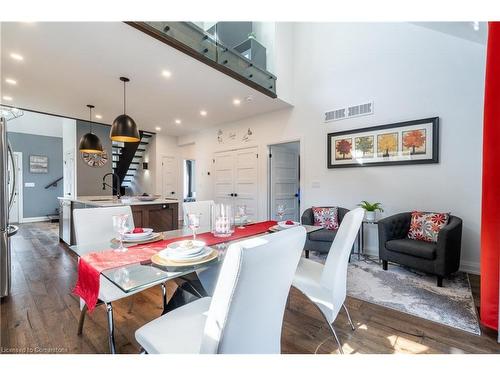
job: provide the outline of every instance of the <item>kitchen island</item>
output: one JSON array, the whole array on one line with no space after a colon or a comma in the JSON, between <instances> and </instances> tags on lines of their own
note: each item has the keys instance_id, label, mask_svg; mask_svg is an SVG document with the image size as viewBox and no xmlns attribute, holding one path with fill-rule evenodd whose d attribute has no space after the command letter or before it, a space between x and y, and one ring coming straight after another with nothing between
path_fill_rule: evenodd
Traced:
<instances>
[{"instance_id":1,"label":"kitchen island","mask_svg":"<svg viewBox=\"0 0 500 375\"><path fill-rule=\"evenodd\" d=\"M75 239L73 221L73 209L125 206L130 206L132 211L135 227L142 227L151 228L156 232L178 229L178 201L174 199L160 198L150 201L142 201L134 197L123 197L119 199L115 196L80 196L75 198L67 197L59 197L60 207L59 234L60 240L70 245L75 245Z\"/></svg>"}]
</instances>

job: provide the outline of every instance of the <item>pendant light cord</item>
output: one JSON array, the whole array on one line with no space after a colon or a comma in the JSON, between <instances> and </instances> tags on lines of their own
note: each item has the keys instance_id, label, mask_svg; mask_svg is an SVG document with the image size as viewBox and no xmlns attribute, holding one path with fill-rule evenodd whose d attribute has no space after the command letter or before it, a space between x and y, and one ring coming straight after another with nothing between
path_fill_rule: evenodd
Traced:
<instances>
[{"instance_id":1,"label":"pendant light cord","mask_svg":"<svg viewBox=\"0 0 500 375\"><path fill-rule=\"evenodd\" d=\"M124 86L124 100L123 104L124 108L124 114L126 114L126 86L125 88L126 83L125 81L123 82Z\"/></svg>"},{"instance_id":2,"label":"pendant light cord","mask_svg":"<svg viewBox=\"0 0 500 375\"><path fill-rule=\"evenodd\" d=\"M92 107L89 107L89 116L90 130L91 135L92 133Z\"/></svg>"}]
</instances>

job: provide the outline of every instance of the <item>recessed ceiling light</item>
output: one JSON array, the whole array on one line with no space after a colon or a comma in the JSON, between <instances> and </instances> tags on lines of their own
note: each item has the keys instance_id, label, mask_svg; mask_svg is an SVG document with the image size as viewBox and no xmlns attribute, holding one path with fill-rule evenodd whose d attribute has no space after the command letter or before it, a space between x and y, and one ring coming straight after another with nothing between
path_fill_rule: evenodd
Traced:
<instances>
[{"instance_id":1,"label":"recessed ceiling light","mask_svg":"<svg viewBox=\"0 0 500 375\"><path fill-rule=\"evenodd\" d=\"M206 112L208 111L202 110L200 112L201 117L202 116L207 116L208 113Z\"/></svg>"},{"instance_id":2,"label":"recessed ceiling light","mask_svg":"<svg viewBox=\"0 0 500 375\"><path fill-rule=\"evenodd\" d=\"M97 119L102 119L102 115L98 114L96 114L95 117Z\"/></svg>"},{"instance_id":3,"label":"recessed ceiling light","mask_svg":"<svg viewBox=\"0 0 500 375\"><path fill-rule=\"evenodd\" d=\"M175 124L180 125L181 124L181 120L179 119L175 119Z\"/></svg>"},{"instance_id":4,"label":"recessed ceiling light","mask_svg":"<svg viewBox=\"0 0 500 375\"><path fill-rule=\"evenodd\" d=\"M5 82L11 85L16 85L17 83L17 81L13 79L9 78L7 78L6 77Z\"/></svg>"},{"instance_id":5,"label":"recessed ceiling light","mask_svg":"<svg viewBox=\"0 0 500 375\"><path fill-rule=\"evenodd\" d=\"M253 101L253 97L254 96L250 95L246 97L245 96L245 100L248 102L252 102Z\"/></svg>"},{"instance_id":6,"label":"recessed ceiling light","mask_svg":"<svg viewBox=\"0 0 500 375\"><path fill-rule=\"evenodd\" d=\"M11 58L15 60L20 61L24 60L23 56L19 54L15 53L11 53L10 56Z\"/></svg>"},{"instance_id":7,"label":"recessed ceiling light","mask_svg":"<svg viewBox=\"0 0 500 375\"><path fill-rule=\"evenodd\" d=\"M172 74L171 73L171 72L167 70L163 70L162 73L163 76L167 78L170 78Z\"/></svg>"},{"instance_id":8,"label":"recessed ceiling light","mask_svg":"<svg viewBox=\"0 0 500 375\"><path fill-rule=\"evenodd\" d=\"M161 131L161 127L155 127L156 132L157 131Z\"/></svg>"},{"instance_id":9,"label":"recessed ceiling light","mask_svg":"<svg viewBox=\"0 0 500 375\"><path fill-rule=\"evenodd\" d=\"M11 97L6 95L2 97L4 98L3 99L7 101L11 101L14 99Z\"/></svg>"},{"instance_id":10,"label":"recessed ceiling light","mask_svg":"<svg viewBox=\"0 0 500 375\"><path fill-rule=\"evenodd\" d=\"M233 104L237 106L241 104L241 100L236 98L237 99L233 99Z\"/></svg>"}]
</instances>

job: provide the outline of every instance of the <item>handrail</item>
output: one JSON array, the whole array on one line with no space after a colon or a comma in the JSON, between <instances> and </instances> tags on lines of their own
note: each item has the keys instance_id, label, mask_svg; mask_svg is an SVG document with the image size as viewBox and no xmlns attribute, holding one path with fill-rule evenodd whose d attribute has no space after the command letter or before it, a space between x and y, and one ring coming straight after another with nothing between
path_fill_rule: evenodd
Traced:
<instances>
[{"instance_id":1,"label":"handrail","mask_svg":"<svg viewBox=\"0 0 500 375\"><path fill-rule=\"evenodd\" d=\"M61 177L57 179L45 186L45 189L47 189L51 187L56 187L59 181L60 181L64 178L63 177L62 175Z\"/></svg>"}]
</instances>

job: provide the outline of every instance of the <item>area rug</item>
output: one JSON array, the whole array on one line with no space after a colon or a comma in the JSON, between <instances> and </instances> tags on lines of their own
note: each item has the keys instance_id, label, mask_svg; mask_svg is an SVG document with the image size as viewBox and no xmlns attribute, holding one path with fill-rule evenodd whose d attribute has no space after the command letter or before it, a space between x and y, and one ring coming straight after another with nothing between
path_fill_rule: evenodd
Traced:
<instances>
[{"instance_id":1,"label":"area rug","mask_svg":"<svg viewBox=\"0 0 500 375\"><path fill-rule=\"evenodd\" d=\"M383 271L382 266L375 262L367 260L359 260L353 256L348 268L347 294L352 297L452 327L477 335L481 334L473 298L467 273L459 272L444 280L444 288L436 287L436 277L422 273L394 264L389 264L389 271ZM324 263L324 259L317 257L312 257L313 259Z\"/></svg>"},{"instance_id":2,"label":"area rug","mask_svg":"<svg viewBox=\"0 0 500 375\"><path fill-rule=\"evenodd\" d=\"M360 260L350 262L348 270L347 294L352 297L446 325L477 335L481 334L467 273L459 272L444 280L444 287L437 287L435 277L408 269L394 264L389 264L389 271L383 271L381 266L372 262Z\"/></svg>"}]
</instances>

